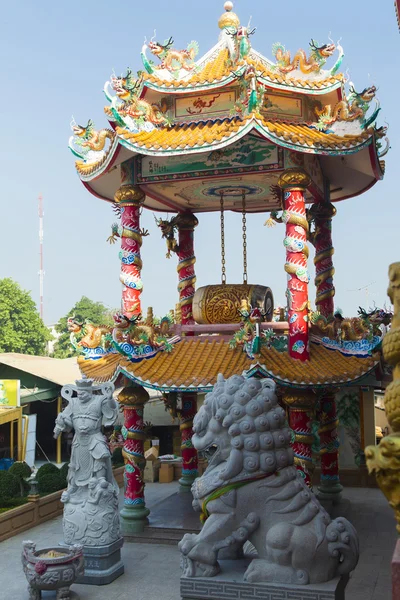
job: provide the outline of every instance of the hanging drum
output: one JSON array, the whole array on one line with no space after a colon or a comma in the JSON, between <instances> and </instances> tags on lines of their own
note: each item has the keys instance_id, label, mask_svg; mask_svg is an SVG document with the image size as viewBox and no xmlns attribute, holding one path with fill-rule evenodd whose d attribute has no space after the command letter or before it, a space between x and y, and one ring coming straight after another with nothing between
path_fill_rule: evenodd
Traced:
<instances>
[{"instance_id":1,"label":"hanging drum","mask_svg":"<svg viewBox=\"0 0 400 600\"><path fill-rule=\"evenodd\" d=\"M273 313L274 305L272 292L270 288L262 285L238 284L220 284L216 285L211 285L199 288L195 293L193 301L193 316L196 323L201 324L217 324L238 323L243 320L239 313L243 300L247 300L251 307L259 307L265 314L264 321L271 321L273 317Z\"/></svg>"}]
</instances>

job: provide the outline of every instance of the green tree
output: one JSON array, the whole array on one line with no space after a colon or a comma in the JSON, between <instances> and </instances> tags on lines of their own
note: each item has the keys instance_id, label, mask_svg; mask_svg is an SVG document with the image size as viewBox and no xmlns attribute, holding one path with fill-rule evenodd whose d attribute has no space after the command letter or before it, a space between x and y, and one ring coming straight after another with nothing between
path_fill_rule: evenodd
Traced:
<instances>
[{"instance_id":1,"label":"green tree","mask_svg":"<svg viewBox=\"0 0 400 600\"><path fill-rule=\"evenodd\" d=\"M74 356L76 354L70 342L70 336L68 329L67 321L69 317L74 316L79 322L83 322L87 319L96 325L106 325L110 326L113 324L112 311L100 302L95 302L84 296L83 296L68 313L66 316L61 318L55 327L56 331L61 334L54 346L54 351L53 356L56 358L65 358Z\"/></svg>"},{"instance_id":2,"label":"green tree","mask_svg":"<svg viewBox=\"0 0 400 600\"><path fill-rule=\"evenodd\" d=\"M46 343L52 339L50 331L44 324L38 312L35 304L29 292L22 289L18 283L9 278L0 280L0 352L15 352L33 355L44 355L46 351Z\"/></svg>"}]
</instances>

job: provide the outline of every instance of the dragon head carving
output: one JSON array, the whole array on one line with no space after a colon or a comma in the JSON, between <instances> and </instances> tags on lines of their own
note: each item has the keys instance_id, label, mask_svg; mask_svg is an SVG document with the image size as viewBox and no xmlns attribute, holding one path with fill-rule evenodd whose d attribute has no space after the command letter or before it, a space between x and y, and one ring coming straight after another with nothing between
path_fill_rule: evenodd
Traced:
<instances>
[{"instance_id":1,"label":"dragon head carving","mask_svg":"<svg viewBox=\"0 0 400 600\"><path fill-rule=\"evenodd\" d=\"M377 90L376 86L371 86L364 88L361 92L357 92L352 84L349 87L350 95L364 102L369 103L373 100L376 94Z\"/></svg>"},{"instance_id":2,"label":"dragon head carving","mask_svg":"<svg viewBox=\"0 0 400 600\"><path fill-rule=\"evenodd\" d=\"M316 42L312 39L309 45L311 49L313 54L320 58L326 59L333 55L336 49L336 45L333 43L327 44L321 45L323 46L318 46Z\"/></svg>"},{"instance_id":3,"label":"dragon head carving","mask_svg":"<svg viewBox=\"0 0 400 600\"><path fill-rule=\"evenodd\" d=\"M122 313L117 312L113 316L114 323L114 327L118 329L123 330L127 329L133 325L135 325L141 319L141 315L136 315L131 319L130 319Z\"/></svg>"},{"instance_id":4,"label":"dragon head carving","mask_svg":"<svg viewBox=\"0 0 400 600\"><path fill-rule=\"evenodd\" d=\"M287 425L285 411L279 406L275 392L275 383L269 379L260 380L252 378L248 379L235 375L226 380L220 374L213 391L207 395L203 405L195 416L193 428L194 432L193 443L198 451L205 454L209 461L204 477L214 470L222 481L228 481L242 474L271 473L293 464L293 454L290 446L291 432Z\"/></svg>"},{"instance_id":5,"label":"dragon head carving","mask_svg":"<svg viewBox=\"0 0 400 600\"><path fill-rule=\"evenodd\" d=\"M74 315L67 319L67 327L69 332L71 332L75 333L80 332L83 326L83 321L79 321Z\"/></svg>"},{"instance_id":6,"label":"dragon head carving","mask_svg":"<svg viewBox=\"0 0 400 600\"><path fill-rule=\"evenodd\" d=\"M86 139L90 138L93 134L94 129L94 125L93 120L89 119L87 124L85 127L77 124L76 124L74 120L71 124L71 128L75 136Z\"/></svg>"},{"instance_id":7,"label":"dragon head carving","mask_svg":"<svg viewBox=\"0 0 400 600\"><path fill-rule=\"evenodd\" d=\"M159 57L165 54L172 48L174 41L172 37L172 36L162 44L159 42L150 41L148 45L149 49L155 56Z\"/></svg>"},{"instance_id":8,"label":"dragon head carving","mask_svg":"<svg viewBox=\"0 0 400 600\"><path fill-rule=\"evenodd\" d=\"M135 95L140 87L142 82L142 78L137 79L133 76L131 68L128 68L126 74L119 77L116 77L114 74L111 78L111 85L115 92L118 97L122 100L128 100Z\"/></svg>"}]
</instances>

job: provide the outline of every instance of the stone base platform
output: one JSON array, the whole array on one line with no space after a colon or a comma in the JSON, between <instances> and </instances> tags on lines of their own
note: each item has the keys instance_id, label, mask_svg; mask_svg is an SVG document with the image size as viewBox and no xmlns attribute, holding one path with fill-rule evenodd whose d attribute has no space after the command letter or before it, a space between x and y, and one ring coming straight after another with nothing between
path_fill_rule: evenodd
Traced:
<instances>
[{"instance_id":1,"label":"stone base platform","mask_svg":"<svg viewBox=\"0 0 400 600\"><path fill-rule=\"evenodd\" d=\"M262 600L345 600L345 590L348 580L348 576L336 579L324 584L301 585L262 583L248 583L243 581L243 575L251 559L232 561L220 561L221 572L218 576L210 578L195 577L195 578L181 577L180 586L181 600L249 600L253 599Z\"/></svg>"},{"instance_id":2,"label":"stone base platform","mask_svg":"<svg viewBox=\"0 0 400 600\"><path fill-rule=\"evenodd\" d=\"M122 537L111 544L103 546L84 546L83 551L85 562L85 568L84 575L77 579L77 583L93 585L105 585L112 582L124 573L124 566L121 559L121 549L124 542Z\"/></svg>"}]
</instances>

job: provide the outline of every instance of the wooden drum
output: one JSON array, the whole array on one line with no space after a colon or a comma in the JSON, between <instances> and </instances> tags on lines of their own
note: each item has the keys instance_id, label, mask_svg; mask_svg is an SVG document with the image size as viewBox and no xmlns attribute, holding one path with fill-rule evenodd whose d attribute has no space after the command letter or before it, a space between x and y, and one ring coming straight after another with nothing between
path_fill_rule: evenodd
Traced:
<instances>
[{"instance_id":1,"label":"wooden drum","mask_svg":"<svg viewBox=\"0 0 400 600\"><path fill-rule=\"evenodd\" d=\"M205 286L196 290L193 301L193 316L196 323L201 324L221 324L238 323L242 321L242 318L238 312L242 304L242 300L247 300L251 307L258 307L266 313L265 321L271 321L273 317L274 304L272 292L270 288L262 285L238 284L219 284Z\"/></svg>"}]
</instances>

